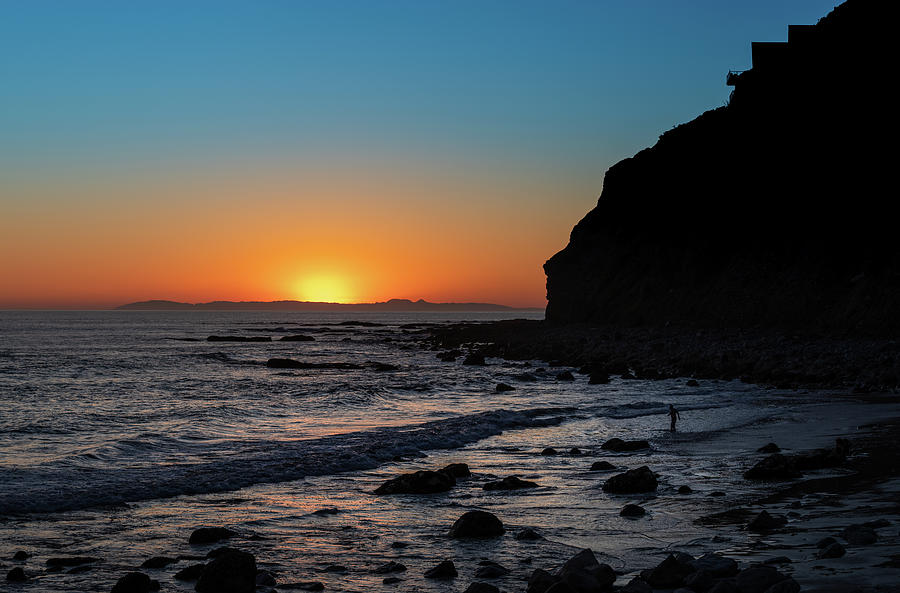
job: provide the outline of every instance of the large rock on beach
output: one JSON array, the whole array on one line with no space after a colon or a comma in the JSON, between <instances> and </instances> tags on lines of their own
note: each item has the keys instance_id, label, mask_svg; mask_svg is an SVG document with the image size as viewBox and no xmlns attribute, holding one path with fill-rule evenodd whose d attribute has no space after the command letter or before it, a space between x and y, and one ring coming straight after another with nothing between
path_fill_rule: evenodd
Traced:
<instances>
[{"instance_id":1,"label":"large rock on beach","mask_svg":"<svg viewBox=\"0 0 900 593\"><path fill-rule=\"evenodd\" d=\"M616 452L631 452L650 448L649 442L645 440L638 440L626 441L619 438L611 438L601 445L601 449Z\"/></svg>"},{"instance_id":2,"label":"large rock on beach","mask_svg":"<svg viewBox=\"0 0 900 593\"><path fill-rule=\"evenodd\" d=\"M472 583L465 589L464 593L500 593L499 588L491 584L482 582L476 582L478 581Z\"/></svg>"},{"instance_id":3,"label":"large rock on beach","mask_svg":"<svg viewBox=\"0 0 900 593\"><path fill-rule=\"evenodd\" d=\"M130 572L120 578L112 588L111 593L148 593L159 590L159 583L152 580L148 575L138 572Z\"/></svg>"},{"instance_id":4,"label":"large rock on beach","mask_svg":"<svg viewBox=\"0 0 900 593\"><path fill-rule=\"evenodd\" d=\"M449 532L450 537L458 539L481 538L500 537L505 531L503 524L495 515L489 512L477 510L473 510L465 513L454 523Z\"/></svg>"},{"instance_id":5,"label":"large rock on beach","mask_svg":"<svg viewBox=\"0 0 900 593\"><path fill-rule=\"evenodd\" d=\"M692 572L692 568L686 563L679 562L678 558L675 555L671 554L654 568L641 573L642 578L654 588L675 588L682 585L686 576Z\"/></svg>"},{"instance_id":6,"label":"large rock on beach","mask_svg":"<svg viewBox=\"0 0 900 593\"><path fill-rule=\"evenodd\" d=\"M599 563L591 549L584 549L564 563L555 575L558 580L563 582L577 593L590 593L610 590L616 579L616 574L609 565Z\"/></svg>"},{"instance_id":7,"label":"large rock on beach","mask_svg":"<svg viewBox=\"0 0 900 593\"><path fill-rule=\"evenodd\" d=\"M750 531L759 532L764 532L774 530L782 527L787 524L787 519L780 516L774 516L763 510L747 524L746 529Z\"/></svg>"},{"instance_id":8,"label":"large rock on beach","mask_svg":"<svg viewBox=\"0 0 900 593\"><path fill-rule=\"evenodd\" d=\"M740 593L767 593L771 587L790 578L781 573L777 569L767 566L753 566L742 571L736 576L735 583Z\"/></svg>"},{"instance_id":9,"label":"large rock on beach","mask_svg":"<svg viewBox=\"0 0 900 593\"><path fill-rule=\"evenodd\" d=\"M526 489L539 487L537 483L531 481L523 480L516 476L510 476L498 481L488 482L483 485L483 489L489 491Z\"/></svg>"},{"instance_id":10,"label":"large rock on beach","mask_svg":"<svg viewBox=\"0 0 900 593\"><path fill-rule=\"evenodd\" d=\"M498 563L491 561L481 561L475 572L475 578L484 579L493 579L508 575L511 571Z\"/></svg>"},{"instance_id":11,"label":"large rock on beach","mask_svg":"<svg viewBox=\"0 0 900 593\"><path fill-rule=\"evenodd\" d=\"M9 582L25 582L28 578L22 567L13 567L7 574L5 579Z\"/></svg>"},{"instance_id":12,"label":"large rock on beach","mask_svg":"<svg viewBox=\"0 0 900 593\"><path fill-rule=\"evenodd\" d=\"M526 593L545 593L551 587L558 582L557 578L547 571L542 569L535 569L529 577L526 589Z\"/></svg>"},{"instance_id":13,"label":"large rock on beach","mask_svg":"<svg viewBox=\"0 0 900 593\"><path fill-rule=\"evenodd\" d=\"M788 480L798 478L802 475L797 469L793 459L779 453L775 453L758 462L750 469L744 473L744 478L751 480Z\"/></svg>"},{"instance_id":14,"label":"large rock on beach","mask_svg":"<svg viewBox=\"0 0 900 593\"><path fill-rule=\"evenodd\" d=\"M413 473L403 474L384 483L375 490L374 494L427 494L445 492L451 489L456 483L454 476L447 472L439 471L421 470Z\"/></svg>"},{"instance_id":15,"label":"large rock on beach","mask_svg":"<svg viewBox=\"0 0 900 593\"><path fill-rule=\"evenodd\" d=\"M202 527L194 530L189 537L189 543L199 545L213 543L234 537L237 533L225 527Z\"/></svg>"},{"instance_id":16,"label":"large rock on beach","mask_svg":"<svg viewBox=\"0 0 900 593\"><path fill-rule=\"evenodd\" d=\"M456 478L466 478L471 476L470 467L465 463L450 463L439 471L445 473Z\"/></svg>"},{"instance_id":17,"label":"large rock on beach","mask_svg":"<svg viewBox=\"0 0 900 593\"><path fill-rule=\"evenodd\" d=\"M634 504L626 504L621 510L619 514L623 517L634 518L642 517L646 515L646 510L642 507L638 505Z\"/></svg>"},{"instance_id":18,"label":"large rock on beach","mask_svg":"<svg viewBox=\"0 0 900 593\"><path fill-rule=\"evenodd\" d=\"M453 561L447 560L441 562L432 568L425 571L423 576L426 578L433 579L446 580L454 578L458 576L458 572Z\"/></svg>"},{"instance_id":19,"label":"large rock on beach","mask_svg":"<svg viewBox=\"0 0 900 593\"><path fill-rule=\"evenodd\" d=\"M876 532L868 526L860 524L857 524L846 527L841 533L841 537L851 545L855 546L864 545L870 545L876 543L878 539Z\"/></svg>"},{"instance_id":20,"label":"large rock on beach","mask_svg":"<svg viewBox=\"0 0 900 593\"><path fill-rule=\"evenodd\" d=\"M603 491L615 494L627 494L649 492L655 491L659 485L655 475L648 466L643 466L611 477L603 484Z\"/></svg>"},{"instance_id":21,"label":"large rock on beach","mask_svg":"<svg viewBox=\"0 0 900 593\"><path fill-rule=\"evenodd\" d=\"M469 353L464 359L462 364L468 366L483 366L486 364L484 355L480 353Z\"/></svg>"},{"instance_id":22,"label":"large rock on beach","mask_svg":"<svg viewBox=\"0 0 900 593\"><path fill-rule=\"evenodd\" d=\"M251 593L255 592L257 568L254 556L249 553L232 549L217 556L206 565L197 582L195 589L198 593Z\"/></svg>"},{"instance_id":23,"label":"large rock on beach","mask_svg":"<svg viewBox=\"0 0 900 593\"><path fill-rule=\"evenodd\" d=\"M193 581L199 579L200 576L205 568L206 564L192 564L178 571L173 575L176 580L189 581Z\"/></svg>"},{"instance_id":24,"label":"large rock on beach","mask_svg":"<svg viewBox=\"0 0 900 593\"><path fill-rule=\"evenodd\" d=\"M733 576L737 574L739 570L738 564L735 560L713 553L708 553L694 560L690 563L692 568L697 571L703 571L715 578L725 578Z\"/></svg>"}]
</instances>

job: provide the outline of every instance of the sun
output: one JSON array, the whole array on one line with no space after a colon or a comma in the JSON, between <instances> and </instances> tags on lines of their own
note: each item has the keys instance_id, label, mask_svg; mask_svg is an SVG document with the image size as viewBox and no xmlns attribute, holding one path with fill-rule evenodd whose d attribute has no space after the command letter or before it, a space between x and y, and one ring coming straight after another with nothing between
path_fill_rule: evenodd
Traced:
<instances>
[{"instance_id":1,"label":"sun","mask_svg":"<svg viewBox=\"0 0 900 593\"><path fill-rule=\"evenodd\" d=\"M296 285L296 291L299 300L313 302L354 303L354 296L349 281L345 278L333 275L312 275L300 279Z\"/></svg>"}]
</instances>

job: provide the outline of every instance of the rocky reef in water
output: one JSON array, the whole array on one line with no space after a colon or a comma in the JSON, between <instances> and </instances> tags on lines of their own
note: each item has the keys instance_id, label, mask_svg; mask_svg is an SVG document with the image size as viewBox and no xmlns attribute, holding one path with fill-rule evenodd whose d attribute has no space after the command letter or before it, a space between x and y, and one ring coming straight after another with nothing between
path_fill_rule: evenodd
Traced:
<instances>
[{"instance_id":1,"label":"rocky reef in water","mask_svg":"<svg viewBox=\"0 0 900 593\"><path fill-rule=\"evenodd\" d=\"M727 104L663 133L656 144L609 168L597 206L573 228L568 246L546 262L549 322L655 326L791 328L833 332L895 333L900 327L900 250L897 239L895 160L896 98L886 89L894 69L888 61L895 25L889 3L876 0L847 0L814 25L789 26L787 43L753 43L753 68L728 74L727 84L735 87Z\"/></svg>"}]
</instances>

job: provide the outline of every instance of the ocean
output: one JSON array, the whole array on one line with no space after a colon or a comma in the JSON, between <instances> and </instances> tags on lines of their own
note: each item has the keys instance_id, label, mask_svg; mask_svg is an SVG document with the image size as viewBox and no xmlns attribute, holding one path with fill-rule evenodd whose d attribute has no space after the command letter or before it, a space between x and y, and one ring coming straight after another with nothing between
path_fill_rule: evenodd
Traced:
<instances>
[{"instance_id":1,"label":"ocean","mask_svg":"<svg viewBox=\"0 0 900 593\"><path fill-rule=\"evenodd\" d=\"M0 565L20 549L32 556L25 565L32 578L16 591L108 591L117 578L153 555L183 558L166 568L144 570L170 591L193 591L193 583L175 580L172 575L210 549L186 543L192 529L202 526L226 526L239 533L228 544L250 551L281 582L320 580L327 590L364 591L386 587L371 569L392 559L409 567L392 590L465 590L480 560L491 559L511 569L497 584L520 591L534 567L549 568L580 547L592 547L602 560L625 572L656 563L650 549L740 550L743 540L726 538L691 521L698 513L719 510L724 500L707 494L724 490L730 503L758 494L759 488L738 479L750 453L773 438L795 447L828 445L831 437L866 420L817 393L782 392L737 382L702 381L692 388L685 380L646 381L615 378L607 385L589 385L585 376L559 381L556 374L572 368L490 359L484 367L442 361L422 344L423 331L431 325L541 316L538 312L470 313L96 312L0 312ZM396 473L441 467L452 462L468 462L474 475L444 494L375 496L373 489ZM661 475L660 496L622 498L601 491L606 475L588 470L600 458L625 468L648 464ZM445 536L454 519L470 508L489 509L502 519L510 536L492 542L458 542ZM654 449L624 456L601 451L600 445L611 437L649 439ZM536 481L539 488L508 493L485 492L483 482L510 475ZM454 559L462 576L451 583L422 580L421 573L443 559ZM46 569L48 556L98 557L99 561L72 571ZM652 514L640 525L617 514L624 502L643 502ZM287 358L319 366L302 369L268 368L270 358ZM678 433L669 433L666 409L671 402L682 412ZM265 342L209 342L212 335L272 338ZM516 540L512 535L527 526L546 537L538 542ZM690 485L695 495L674 496L678 485ZM312 341L281 341L282 336L311 335ZM496 393L499 381L516 388ZM540 455L550 445L560 454Z\"/></svg>"}]
</instances>

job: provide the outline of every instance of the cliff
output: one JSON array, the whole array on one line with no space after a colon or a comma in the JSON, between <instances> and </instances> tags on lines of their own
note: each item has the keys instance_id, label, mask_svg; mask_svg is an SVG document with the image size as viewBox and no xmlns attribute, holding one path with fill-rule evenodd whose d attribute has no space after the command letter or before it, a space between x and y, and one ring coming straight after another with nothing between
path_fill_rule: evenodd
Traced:
<instances>
[{"instance_id":1,"label":"cliff","mask_svg":"<svg viewBox=\"0 0 900 593\"><path fill-rule=\"evenodd\" d=\"M900 328L900 267L895 210L897 195L893 178L896 99L882 87L892 78L892 10L885 1L848 0L813 26L791 26L786 43L753 43L753 68L727 76L733 89L728 105L708 112L663 134L655 145L609 168L597 206L574 227L567 247L547 261L547 321L614 324L796 328L831 331L895 331Z\"/></svg>"}]
</instances>

